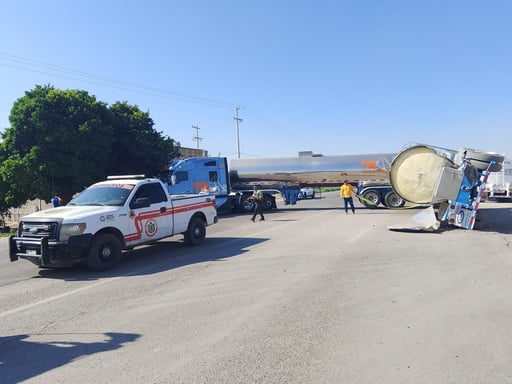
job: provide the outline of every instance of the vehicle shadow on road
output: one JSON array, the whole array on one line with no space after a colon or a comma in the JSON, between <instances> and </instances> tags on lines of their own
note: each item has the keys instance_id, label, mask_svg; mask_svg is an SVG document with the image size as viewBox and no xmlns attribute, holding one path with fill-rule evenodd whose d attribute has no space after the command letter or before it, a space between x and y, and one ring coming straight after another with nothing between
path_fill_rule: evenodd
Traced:
<instances>
[{"instance_id":1,"label":"vehicle shadow on road","mask_svg":"<svg viewBox=\"0 0 512 384\"><path fill-rule=\"evenodd\" d=\"M494 208L481 207L477 212L477 220L475 224L475 230L486 232L493 232L507 234L512 234L512 210L510 207L502 208L498 207Z\"/></svg>"},{"instance_id":2,"label":"vehicle shadow on road","mask_svg":"<svg viewBox=\"0 0 512 384\"><path fill-rule=\"evenodd\" d=\"M41 269L35 278L42 278L59 279L69 281L90 281L114 277L148 275L203 262L220 261L224 259L242 255L249 251L248 248L269 240L268 238L224 237L211 237L206 239L200 245L192 247L187 245L181 240L162 240L154 244L123 252L123 259L115 268L109 271L99 272L91 271L85 266L78 266L60 269Z\"/></svg>"},{"instance_id":3,"label":"vehicle shadow on road","mask_svg":"<svg viewBox=\"0 0 512 384\"><path fill-rule=\"evenodd\" d=\"M2 384L10 384L19 383L64 365L77 359L103 352L119 349L127 343L136 341L141 335L124 333L114 333L74 334L25 334L0 337L0 375ZM79 341L77 340L92 340L93 341Z\"/></svg>"}]
</instances>

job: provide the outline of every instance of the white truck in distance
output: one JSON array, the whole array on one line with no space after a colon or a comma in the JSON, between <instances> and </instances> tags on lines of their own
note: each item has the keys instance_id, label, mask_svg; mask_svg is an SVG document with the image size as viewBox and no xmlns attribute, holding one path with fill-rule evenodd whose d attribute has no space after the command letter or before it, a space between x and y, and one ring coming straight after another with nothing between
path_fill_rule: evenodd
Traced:
<instances>
[{"instance_id":1,"label":"white truck in distance","mask_svg":"<svg viewBox=\"0 0 512 384\"><path fill-rule=\"evenodd\" d=\"M508 202L512 201L512 159L508 158L505 158L502 165L502 169L497 172L493 172L489 175L488 180L485 187L485 198L491 200L499 202Z\"/></svg>"},{"instance_id":2,"label":"white truck in distance","mask_svg":"<svg viewBox=\"0 0 512 384\"><path fill-rule=\"evenodd\" d=\"M170 196L160 180L137 175L112 177L105 181L93 184L66 205L33 213L21 218L16 235L9 239L9 252L11 261L25 259L41 267L64 267L85 263L90 269L99 271L111 269L120 261L123 249L132 249L136 246L151 243L163 238L183 233L185 242L190 245L196 245L205 239L206 227L217 222L217 214L215 197L211 195L184 195Z\"/></svg>"}]
</instances>

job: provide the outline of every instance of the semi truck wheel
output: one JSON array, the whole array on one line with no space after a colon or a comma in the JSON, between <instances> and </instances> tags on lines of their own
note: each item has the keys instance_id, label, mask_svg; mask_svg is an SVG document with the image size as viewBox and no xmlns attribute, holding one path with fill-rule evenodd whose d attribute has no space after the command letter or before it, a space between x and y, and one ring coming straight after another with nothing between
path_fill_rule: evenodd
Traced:
<instances>
[{"instance_id":1,"label":"semi truck wheel","mask_svg":"<svg viewBox=\"0 0 512 384\"><path fill-rule=\"evenodd\" d=\"M90 269L97 271L103 271L111 269L121 261L121 244L119 239L115 235L108 233L103 233L95 236L92 241L87 256L87 264Z\"/></svg>"},{"instance_id":2,"label":"semi truck wheel","mask_svg":"<svg viewBox=\"0 0 512 384\"><path fill-rule=\"evenodd\" d=\"M254 211L254 202L250 199L251 195L243 195L241 198L240 206L239 208L242 213L249 213L253 211Z\"/></svg>"},{"instance_id":3,"label":"semi truck wheel","mask_svg":"<svg viewBox=\"0 0 512 384\"><path fill-rule=\"evenodd\" d=\"M405 201L393 191L389 191L385 196L384 199L384 203L386 207L393 208L400 208L404 206L405 205Z\"/></svg>"},{"instance_id":4,"label":"semi truck wheel","mask_svg":"<svg viewBox=\"0 0 512 384\"><path fill-rule=\"evenodd\" d=\"M365 207L372 209L377 207L381 202L381 197L379 192L375 190L369 189L371 190L364 191L362 195L363 199L360 200Z\"/></svg>"},{"instance_id":5,"label":"semi truck wheel","mask_svg":"<svg viewBox=\"0 0 512 384\"><path fill-rule=\"evenodd\" d=\"M271 196L265 195L264 194L262 201L262 208L264 211L268 211L272 210L274 206L273 199Z\"/></svg>"},{"instance_id":6,"label":"semi truck wheel","mask_svg":"<svg viewBox=\"0 0 512 384\"><path fill-rule=\"evenodd\" d=\"M187 231L184 234L184 239L187 244L193 246L197 245L205 239L206 235L206 227L205 223L200 217L194 217L190 220Z\"/></svg>"}]
</instances>

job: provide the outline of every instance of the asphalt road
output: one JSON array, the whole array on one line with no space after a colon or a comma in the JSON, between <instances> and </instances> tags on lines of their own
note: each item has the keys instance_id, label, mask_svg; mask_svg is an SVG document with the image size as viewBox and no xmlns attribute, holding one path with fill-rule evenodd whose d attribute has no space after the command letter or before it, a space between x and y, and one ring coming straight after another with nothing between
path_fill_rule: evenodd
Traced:
<instances>
[{"instance_id":1,"label":"asphalt road","mask_svg":"<svg viewBox=\"0 0 512 384\"><path fill-rule=\"evenodd\" d=\"M386 228L416 214L417 210L358 209L355 215L343 213L336 191L266 214L266 221L252 223L249 216L222 217L219 223L208 228L207 240L198 247L186 247L180 237L127 252L121 265L111 272L99 273L80 268L60 270L42 270L23 260L13 263L8 262L6 238L0 240L0 383L321 383L512 383L512 204L482 203L480 231L446 228L434 233L396 232Z\"/></svg>"}]
</instances>

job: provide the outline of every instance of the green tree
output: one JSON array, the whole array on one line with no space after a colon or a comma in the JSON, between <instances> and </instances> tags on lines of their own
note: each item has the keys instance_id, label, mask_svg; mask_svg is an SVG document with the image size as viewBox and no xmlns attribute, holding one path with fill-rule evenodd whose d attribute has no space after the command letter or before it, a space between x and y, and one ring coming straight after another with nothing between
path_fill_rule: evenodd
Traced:
<instances>
[{"instance_id":1,"label":"green tree","mask_svg":"<svg viewBox=\"0 0 512 384\"><path fill-rule=\"evenodd\" d=\"M137 105L133 106L125 102L117 102L109 108L113 132L112 153L107 168L110 175L131 174L143 174L147 176L157 176L170 161L177 156L179 143L157 131L153 127L154 123L147 112L141 111Z\"/></svg>"},{"instance_id":2,"label":"green tree","mask_svg":"<svg viewBox=\"0 0 512 384\"><path fill-rule=\"evenodd\" d=\"M47 86L37 86L15 102L9 116L11 127L4 132L1 147L2 169L0 173L2 180L10 185L7 201L12 201L13 206L19 206L19 201L26 201L31 198L37 197L48 201L55 192L59 192L68 198L88 184L103 177L105 173L105 165L109 160L112 138L112 130L110 126L108 107L103 103L99 102L85 91L75 90L59 90L47 84Z\"/></svg>"},{"instance_id":3,"label":"green tree","mask_svg":"<svg viewBox=\"0 0 512 384\"><path fill-rule=\"evenodd\" d=\"M67 199L92 183L104 179L107 175L140 173L149 176L158 175L171 159L177 156L179 143L152 128L154 123L147 112L143 112L136 106L132 106L125 102L117 102L110 107L82 90L59 90L50 85L37 86L15 102L8 117L11 125L2 135L3 140L0 146L0 218L4 207L19 207L29 199L38 198L49 201L54 193L60 193Z\"/></svg>"}]
</instances>

